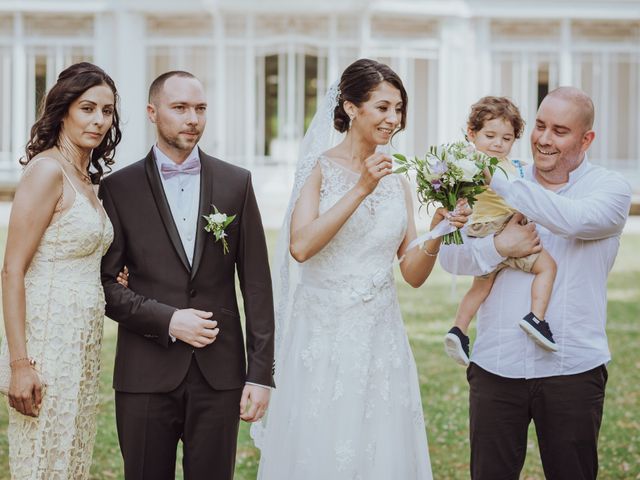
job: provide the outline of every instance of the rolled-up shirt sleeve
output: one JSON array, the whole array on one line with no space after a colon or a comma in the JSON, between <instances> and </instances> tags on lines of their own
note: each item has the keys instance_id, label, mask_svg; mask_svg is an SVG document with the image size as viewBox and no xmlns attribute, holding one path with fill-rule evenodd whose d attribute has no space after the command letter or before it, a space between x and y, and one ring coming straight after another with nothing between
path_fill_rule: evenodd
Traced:
<instances>
[{"instance_id":1,"label":"rolled-up shirt sleeve","mask_svg":"<svg viewBox=\"0 0 640 480\"><path fill-rule=\"evenodd\" d=\"M532 221L543 226L553 233L566 238L575 238L583 240L595 240L609 237L619 234L624 227L631 203L631 189L629 184L618 174L599 168L599 172L589 173L593 175L601 174L596 181L591 181L592 188L581 197L571 198L546 189L534 182L522 179L507 180L502 175L494 175L490 187L505 199L507 203L518 210Z\"/></svg>"},{"instance_id":2,"label":"rolled-up shirt sleeve","mask_svg":"<svg viewBox=\"0 0 640 480\"><path fill-rule=\"evenodd\" d=\"M443 245L439 256L441 265L447 272L458 275L468 275L479 276L487 274L495 270L496 268L505 258L498 253L495 247L493 234L483 238L471 238L466 236L463 229L463 237L464 243L460 245Z\"/></svg>"}]
</instances>

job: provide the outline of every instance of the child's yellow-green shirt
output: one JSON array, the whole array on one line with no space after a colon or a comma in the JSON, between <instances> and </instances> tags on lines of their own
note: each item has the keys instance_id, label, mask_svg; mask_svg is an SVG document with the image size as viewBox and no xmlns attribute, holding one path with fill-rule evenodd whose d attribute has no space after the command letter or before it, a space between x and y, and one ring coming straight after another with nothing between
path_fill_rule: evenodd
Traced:
<instances>
[{"instance_id":1,"label":"child's yellow-green shirt","mask_svg":"<svg viewBox=\"0 0 640 480\"><path fill-rule=\"evenodd\" d=\"M491 188L487 187L485 191L478 195L475 203L473 207L473 213L470 222L472 224L490 222L510 214L518 212L506 203L503 198L494 192ZM519 176L518 168L508 159L501 159L498 165L506 172L509 177L515 176ZM505 175L501 170L496 170L493 175Z\"/></svg>"}]
</instances>

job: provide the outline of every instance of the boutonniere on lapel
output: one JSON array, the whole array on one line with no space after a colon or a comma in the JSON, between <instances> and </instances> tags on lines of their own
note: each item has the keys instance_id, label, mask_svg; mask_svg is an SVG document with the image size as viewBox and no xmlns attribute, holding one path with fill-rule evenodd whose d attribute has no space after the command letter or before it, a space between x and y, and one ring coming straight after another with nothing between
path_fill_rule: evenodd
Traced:
<instances>
[{"instance_id":1,"label":"boutonniere on lapel","mask_svg":"<svg viewBox=\"0 0 640 480\"><path fill-rule=\"evenodd\" d=\"M225 228L236 218L236 215L232 215L228 216L227 214L219 212L215 205L212 205L214 212L202 217L208 222L204 227L205 231L213 234L216 242L222 240L223 252L226 256L229 250L226 238Z\"/></svg>"}]
</instances>

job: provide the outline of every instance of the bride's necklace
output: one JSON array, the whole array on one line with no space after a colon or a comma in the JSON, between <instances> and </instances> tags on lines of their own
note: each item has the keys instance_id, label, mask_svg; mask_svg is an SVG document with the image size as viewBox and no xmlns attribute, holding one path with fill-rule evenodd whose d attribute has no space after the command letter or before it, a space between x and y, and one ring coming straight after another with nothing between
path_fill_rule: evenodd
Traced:
<instances>
[{"instance_id":1,"label":"bride's necklace","mask_svg":"<svg viewBox=\"0 0 640 480\"><path fill-rule=\"evenodd\" d=\"M60 151L60 154L63 159L69 164L73 167L80 176L81 181L88 184L92 184L92 182L91 178L87 173L82 171L74 162L70 160Z\"/></svg>"}]
</instances>

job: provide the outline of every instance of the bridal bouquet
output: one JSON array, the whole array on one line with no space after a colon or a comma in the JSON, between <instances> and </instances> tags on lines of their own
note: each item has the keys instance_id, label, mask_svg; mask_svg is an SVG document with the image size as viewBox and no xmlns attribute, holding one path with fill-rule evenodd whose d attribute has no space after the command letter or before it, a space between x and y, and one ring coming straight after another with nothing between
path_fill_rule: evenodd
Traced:
<instances>
[{"instance_id":1,"label":"bridal bouquet","mask_svg":"<svg viewBox=\"0 0 640 480\"><path fill-rule=\"evenodd\" d=\"M400 154L393 154L399 166L393 173L405 173L408 177L411 172L415 172L418 199L421 205L431 206L439 203L450 211L455 210L457 199L465 198L472 208L477 195L486 189L483 169L488 168L492 174L498 166L498 158L490 157L476 150L474 144L464 141L457 142L430 147L424 158L408 158ZM443 244L462 244L463 240L459 229L443 236Z\"/></svg>"}]
</instances>

